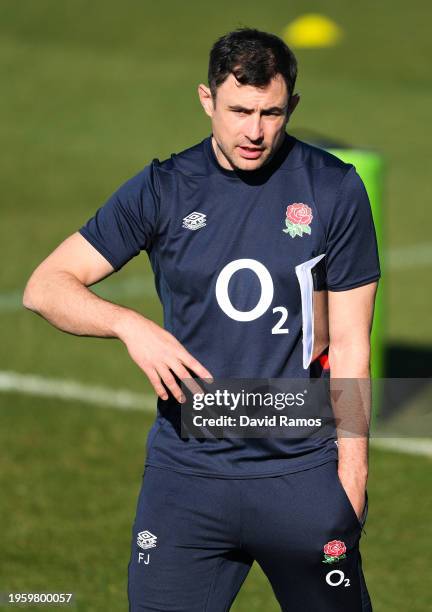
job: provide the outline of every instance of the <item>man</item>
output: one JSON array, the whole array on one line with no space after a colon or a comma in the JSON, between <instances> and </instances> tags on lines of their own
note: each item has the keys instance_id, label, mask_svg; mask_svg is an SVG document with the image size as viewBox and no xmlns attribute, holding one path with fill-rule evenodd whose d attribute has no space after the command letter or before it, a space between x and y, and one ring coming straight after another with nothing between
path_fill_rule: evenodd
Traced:
<instances>
[{"instance_id":1,"label":"man","mask_svg":"<svg viewBox=\"0 0 432 612\"><path fill-rule=\"evenodd\" d=\"M200 84L198 97L212 124L212 136L165 161L154 160L113 195L80 230L66 239L33 273L24 293L24 305L71 334L119 338L159 395L157 417L148 437L146 465L133 528L128 592L131 611L221 612L229 609L254 560L261 565L283 610L332 611L372 610L362 572L359 542L367 510L368 436L327 436L303 438L236 439L182 438L180 428L181 380L194 392L193 378L309 378L328 359L331 378L369 379L370 332L375 294L380 271L369 200L354 167L285 133L286 125L300 98L294 91L297 69L295 56L278 37L252 29L240 29L220 38L211 49L208 86ZM117 270L141 251L146 249L153 268L157 291L164 308L164 329L134 310L98 298L87 288ZM310 325L298 273L300 265L321 260L325 262L325 285L328 292L328 341L311 351L305 334Z\"/></svg>"}]
</instances>

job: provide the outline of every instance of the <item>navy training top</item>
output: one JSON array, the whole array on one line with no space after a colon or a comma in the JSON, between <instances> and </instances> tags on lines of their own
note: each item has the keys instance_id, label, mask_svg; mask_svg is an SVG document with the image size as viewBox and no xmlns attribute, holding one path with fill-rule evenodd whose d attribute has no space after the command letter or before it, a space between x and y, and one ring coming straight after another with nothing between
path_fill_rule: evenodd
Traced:
<instances>
[{"instance_id":1,"label":"navy training top","mask_svg":"<svg viewBox=\"0 0 432 612\"><path fill-rule=\"evenodd\" d=\"M314 303L306 279L311 262L322 260L324 266L324 288L333 291L343 291L376 281L380 276L377 243L369 200L364 186L354 167L323 150L302 142L287 134L283 144L269 163L257 171L231 171L221 167L214 153L210 138L162 162L155 159L135 176L123 184L79 231L118 271L142 250L147 251L153 269L156 289L163 307L164 327L217 378L308 378L316 375L317 358L312 361L313 325L307 302ZM168 390L169 398L165 401L158 397L156 419L148 435L146 464L194 474L228 478L246 478L278 475L307 469L337 458L336 435L302 438L182 438L180 430L180 405Z\"/></svg>"}]
</instances>

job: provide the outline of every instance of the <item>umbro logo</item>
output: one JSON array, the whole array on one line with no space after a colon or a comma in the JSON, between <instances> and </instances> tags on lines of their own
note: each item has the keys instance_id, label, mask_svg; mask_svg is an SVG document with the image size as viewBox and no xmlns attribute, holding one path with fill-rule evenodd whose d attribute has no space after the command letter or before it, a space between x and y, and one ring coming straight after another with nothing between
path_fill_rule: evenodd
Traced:
<instances>
[{"instance_id":1,"label":"umbro logo","mask_svg":"<svg viewBox=\"0 0 432 612\"><path fill-rule=\"evenodd\" d=\"M156 547L157 541L157 536L146 530L138 533L137 540L137 545L143 549L146 549Z\"/></svg>"},{"instance_id":2,"label":"umbro logo","mask_svg":"<svg viewBox=\"0 0 432 612\"><path fill-rule=\"evenodd\" d=\"M182 227L192 230L196 230L206 225L206 214L195 211L183 218L183 222Z\"/></svg>"}]
</instances>

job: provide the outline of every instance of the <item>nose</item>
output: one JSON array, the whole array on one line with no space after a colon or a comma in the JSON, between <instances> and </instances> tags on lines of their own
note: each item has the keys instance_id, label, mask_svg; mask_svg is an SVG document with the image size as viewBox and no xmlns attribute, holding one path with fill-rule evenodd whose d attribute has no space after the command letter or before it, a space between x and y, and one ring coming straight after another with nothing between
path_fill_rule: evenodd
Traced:
<instances>
[{"instance_id":1,"label":"nose","mask_svg":"<svg viewBox=\"0 0 432 612\"><path fill-rule=\"evenodd\" d=\"M261 117L259 113L252 113L248 118L248 120L245 126L245 136L252 142L260 142L263 138L263 134Z\"/></svg>"}]
</instances>

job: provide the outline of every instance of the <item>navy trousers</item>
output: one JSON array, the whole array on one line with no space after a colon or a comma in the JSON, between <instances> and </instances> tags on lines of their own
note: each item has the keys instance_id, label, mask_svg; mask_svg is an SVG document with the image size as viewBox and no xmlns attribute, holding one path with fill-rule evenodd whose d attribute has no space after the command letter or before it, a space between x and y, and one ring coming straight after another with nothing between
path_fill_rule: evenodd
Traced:
<instances>
[{"instance_id":1,"label":"navy trousers","mask_svg":"<svg viewBox=\"0 0 432 612\"><path fill-rule=\"evenodd\" d=\"M359 543L367 513L367 502L360 522L337 475L337 462L331 461L317 467L281 476L246 479L231 479L197 476L149 466L145 469L132 532L131 556L128 568L129 612L224 612L229 610L254 561L258 563L268 578L283 612L371 612L372 608L362 570Z\"/></svg>"}]
</instances>

